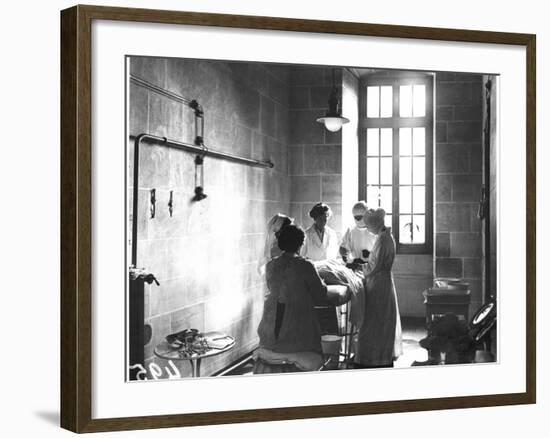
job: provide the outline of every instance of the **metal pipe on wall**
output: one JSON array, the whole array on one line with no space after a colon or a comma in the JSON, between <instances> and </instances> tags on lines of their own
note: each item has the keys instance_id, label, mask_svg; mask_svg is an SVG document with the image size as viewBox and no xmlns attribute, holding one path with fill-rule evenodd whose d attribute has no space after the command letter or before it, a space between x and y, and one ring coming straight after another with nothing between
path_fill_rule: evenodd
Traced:
<instances>
[{"instance_id":1,"label":"metal pipe on wall","mask_svg":"<svg viewBox=\"0 0 550 438\"><path fill-rule=\"evenodd\" d=\"M137 259L137 234L138 212L138 190L139 168L139 151L141 142L146 141L163 146L194 153L203 157L208 156L227 160L252 166L266 168L270 168L274 167L273 163L266 161L261 161L212 150L205 147L203 143L203 137L204 121L202 109L196 100L189 99L168 90L157 86L134 75L130 74L129 77L130 82L183 104L195 111L195 125L200 118L200 132L196 132L195 144L191 144L168 139L165 137L156 136L151 134L143 133L136 136L130 136L134 141L133 195L132 216L132 251L131 260L132 266L136 267ZM196 131L199 129L195 126Z\"/></svg>"},{"instance_id":2,"label":"metal pipe on wall","mask_svg":"<svg viewBox=\"0 0 550 438\"><path fill-rule=\"evenodd\" d=\"M130 74L129 76L130 82L131 82L137 85L155 92L166 97L184 104L190 106L193 101L180 95L165 89L157 86L134 75Z\"/></svg>"},{"instance_id":3,"label":"metal pipe on wall","mask_svg":"<svg viewBox=\"0 0 550 438\"><path fill-rule=\"evenodd\" d=\"M131 136L130 138L134 138L134 154L133 177L132 233L132 249L131 262L132 266L136 267L137 259L137 238L138 218L139 156L140 145L142 141L146 141L163 146L194 153L203 156L208 156L223 159L256 167L267 168L273 168L274 164L269 161L262 161L238 156L231 154L215 151L191 144L168 139L165 137L156 136L151 134L143 133L135 137Z\"/></svg>"},{"instance_id":4,"label":"metal pipe on wall","mask_svg":"<svg viewBox=\"0 0 550 438\"><path fill-rule=\"evenodd\" d=\"M274 164L269 161L263 161L239 156L209 149L192 144L168 139L165 137L156 136L151 134L141 134L137 136L130 136L131 139L143 141L189 152L195 153L202 156L209 156L256 167L267 168L273 168Z\"/></svg>"}]
</instances>

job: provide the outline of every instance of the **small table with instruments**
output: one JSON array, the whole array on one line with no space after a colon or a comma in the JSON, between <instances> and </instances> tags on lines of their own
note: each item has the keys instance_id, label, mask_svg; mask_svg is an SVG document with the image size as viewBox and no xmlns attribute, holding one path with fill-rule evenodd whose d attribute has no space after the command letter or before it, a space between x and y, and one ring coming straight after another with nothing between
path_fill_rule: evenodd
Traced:
<instances>
[{"instance_id":1,"label":"small table with instruments","mask_svg":"<svg viewBox=\"0 0 550 438\"><path fill-rule=\"evenodd\" d=\"M158 344L153 352L157 357L168 360L189 360L192 367L192 377L200 377L200 368L202 359L214 356L231 350L235 345L235 339L231 336L218 331L213 331L200 334L204 341L198 344L196 348L190 347L183 344L170 343L165 340Z\"/></svg>"}]
</instances>

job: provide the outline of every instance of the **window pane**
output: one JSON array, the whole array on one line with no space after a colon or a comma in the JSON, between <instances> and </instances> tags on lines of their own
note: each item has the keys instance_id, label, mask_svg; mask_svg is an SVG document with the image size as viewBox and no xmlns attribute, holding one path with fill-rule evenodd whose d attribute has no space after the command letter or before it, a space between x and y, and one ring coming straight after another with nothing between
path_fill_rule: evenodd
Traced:
<instances>
[{"instance_id":1,"label":"window pane","mask_svg":"<svg viewBox=\"0 0 550 438\"><path fill-rule=\"evenodd\" d=\"M421 244L425 243L425 215L413 215L413 243L417 244Z\"/></svg>"},{"instance_id":2,"label":"window pane","mask_svg":"<svg viewBox=\"0 0 550 438\"><path fill-rule=\"evenodd\" d=\"M393 202L392 193L392 187L380 187L380 207L384 209L387 213L391 213L392 211L392 200Z\"/></svg>"},{"instance_id":3,"label":"window pane","mask_svg":"<svg viewBox=\"0 0 550 438\"><path fill-rule=\"evenodd\" d=\"M380 107L380 117L392 117L393 100L392 99L392 86L381 86L381 93L380 100L381 98Z\"/></svg>"},{"instance_id":4,"label":"window pane","mask_svg":"<svg viewBox=\"0 0 550 438\"><path fill-rule=\"evenodd\" d=\"M381 160L380 173L381 171L380 178L380 183L383 184L392 184L392 173L393 175L392 158L390 157L386 157L379 159Z\"/></svg>"},{"instance_id":5,"label":"window pane","mask_svg":"<svg viewBox=\"0 0 550 438\"><path fill-rule=\"evenodd\" d=\"M379 198L380 190L378 186L368 186L367 189L367 198L366 200L368 208L374 208L374 209L379 207Z\"/></svg>"},{"instance_id":6,"label":"window pane","mask_svg":"<svg viewBox=\"0 0 550 438\"><path fill-rule=\"evenodd\" d=\"M367 117L379 117L379 87L375 86L368 86L367 89Z\"/></svg>"},{"instance_id":7,"label":"window pane","mask_svg":"<svg viewBox=\"0 0 550 438\"><path fill-rule=\"evenodd\" d=\"M416 184L425 184L426 177L425 174L425 158L423 157L414 157L413 160L413 183Z\"/></svg>"},{"instance_id":8,"label":"window pane","mask_svg":"<svg viewBox=\"0 0 550 438\"><path fill-rule=\"evenodd\" d=\"M402 155L411 155L411 149L412 151L411 142L411 128L400 128L399 133L399 154Z\"/></svg>"},{"instance_id":9,"label":"window pane","mask_svg":"<svg viewBox=\"0 0 550 438\"><path fill-rule=\"evenodd\" d=\"M367 131L367 155L372 156L379 156L379 129L375 128L368 128Z\"/></svg>"},{"instance_id":10,"label":"window pane","mask_svg":"<svg viewBox=\"0 0 550 438\"><path fill-rule=\"evenodd\" d=\"M412 85L401 85L400 88L400 117L412 117Z\"/></svg>"},{"instance_id":11,"label":"window pane","mask_svg":"<svg viewBox=\"0 0 550 438\"><path fill-rule=\"evenodd\" d=\"M425 111L426 89L425 85L414 85L413 90L413 117L425 117Z\"/></svg>"},{"instance_id":12,"label":"window pane","mask_svg":"<svg viewBox=\"0 0 550 438\"><path fill-rule=\"evenodd\" d=\"M379 158L373 158L369 157L368 159L367 157L367 184L379 184Z\"/></svg>"},{"instance_id":13,"label":"window pane","mask_svg":"<svg viewBox=\"0 0 550 438\"><path fill-rule=\"evenodd\" d=\"M399 177L399 184L403 185L410 184L411 184L411 157L400 157L399 172L400 176Z\"/></svg>"},{"instance_id":14,"label":"window pane","mask_svg":"<svg viewBox=\"0 0 550 438\"><path fill-rule=\"evenodd\" d=\"M414 186L413 189L413 213L425 213L425 186Z\"/></svg>"},{"instance_id":15,"label":"window pane","mask_svg":"<svg viewBox=\"0 0 550 438\"><path fill-rule=\"evenodd\" d=\"M419 127L417 128L413 128L413 155L425 155L425 127Z\"/></svg>"},{"instance_id":16,"label":"window pane","mask_svg":"<svg viewBox=\"0 0 550 438\"><path fill-rule=\"evenodd\" d=\"M412 215L399 215L399 239L400 243L409 244L413 242L413 237L414 233L412 233L413 226L412 221Z\"/></svg>"},{"instance_id":17,"label":"window pane","mask_svg":"<svg viewBox=\"0 0 550 438\"><path fill-rule=\"evenodd\" d=\"M411 193L411 186L407 186L403 187L399 187L399 212L402 213L412 213L411 208L412 204Z\"/></svg>"},{"instance_id":18,"label":"window pane","mask_svg":"<svg viewBox=\"0 0 550 438\"><path fill-rule=\"evenodd\" d=\"M386 227L391 228L392 226L392 215L390 214L386 214L385 216L384 223Z\"/></svg>"},{"instance_id":19,"label":"window pane","mask_svg":"<svg viewBox=\"0 0 550 438\"><path fill-rule=\"evenodd\" d=\"M380 155L392 155L393 153L393 142L392 129L390 128L383 128L382 130L381 128Z\"/></svg>"}]
</instances>

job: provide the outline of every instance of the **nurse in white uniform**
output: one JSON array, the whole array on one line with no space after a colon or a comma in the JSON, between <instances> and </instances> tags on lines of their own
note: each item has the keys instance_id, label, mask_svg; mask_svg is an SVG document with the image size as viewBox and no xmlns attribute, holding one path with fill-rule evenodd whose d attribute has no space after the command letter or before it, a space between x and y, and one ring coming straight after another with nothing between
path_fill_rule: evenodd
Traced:
<instances>
[{"instance_id":1,"label":"nurse in white uniform","mask_svg":"<svg viewBox=\"0 0 550 438\"><path fill-rule=\"evenodd\" d=\"M304 244L302 248L301 255L313 261L336 259L338 255L339 244L336 232L326 224L332 215L332 211L326 203L318 203L313 206L309 213L314 222L305 232L306 236Z\"/></svg>"}]
</instances>

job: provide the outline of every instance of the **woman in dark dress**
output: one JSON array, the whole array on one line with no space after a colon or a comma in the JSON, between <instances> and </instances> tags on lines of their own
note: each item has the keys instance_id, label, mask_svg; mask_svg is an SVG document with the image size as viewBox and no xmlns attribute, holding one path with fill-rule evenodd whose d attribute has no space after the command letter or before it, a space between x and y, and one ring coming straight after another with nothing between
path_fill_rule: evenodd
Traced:
<instances>
[{"instance_id":1,"label":"woman in dark dress","mask_svg":"<svg viewBox=\"0 0 550 438\"><path fill-rule=\"evenodd\" d=\"M292 225L284 227L278 237L278 244L283 253L266 264L266 278L268 290L261 321L258 328L260 344L259 351L265 356L287 358L286 363L293 362L298 364L298 369L313 367L315 363L322 364L321 334L318 320L313 306L326 300L327 287L318 274L313 264L299 255L305 236L302 228ZM260 355L256 362L255 373L276 372L265 368L265 362Z\"/></svg>"}]
</instances>

